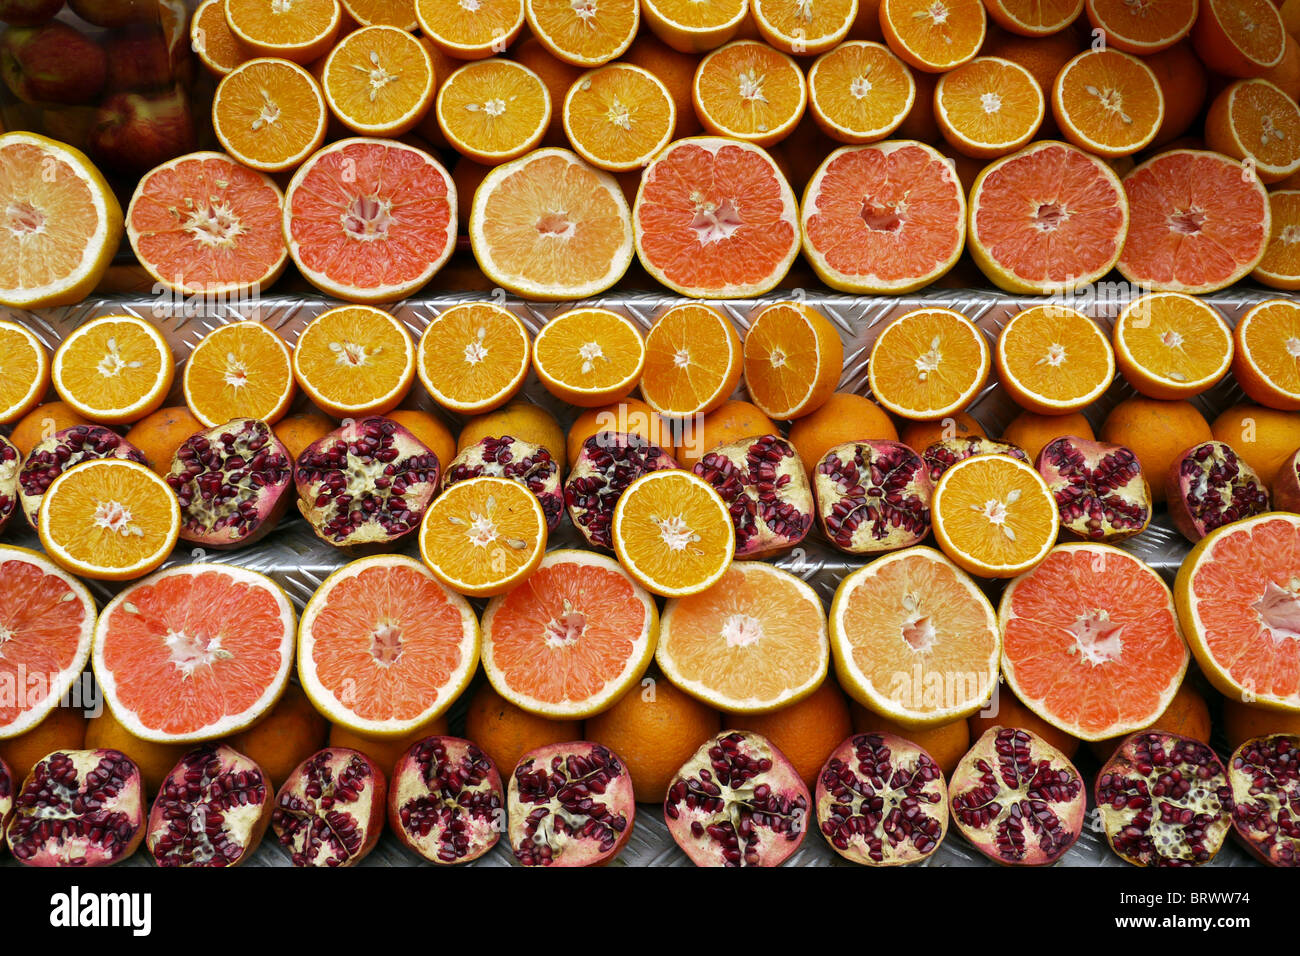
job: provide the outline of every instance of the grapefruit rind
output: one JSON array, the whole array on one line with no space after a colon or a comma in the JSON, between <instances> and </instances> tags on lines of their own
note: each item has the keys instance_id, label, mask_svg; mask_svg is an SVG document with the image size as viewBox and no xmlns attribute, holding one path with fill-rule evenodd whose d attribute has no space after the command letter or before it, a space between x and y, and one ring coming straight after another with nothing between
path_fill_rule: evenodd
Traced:
<instances>
[{"instance_id":1,"label":"grapefruit rind","mask_svg":"<svg viewBox=\"0 0 1300 956\"><path fill-rule=\"evenodd\" d=\"M971 716L984 706L996 687L1002 644L994 608L974 579L942 553L928 546L915 546L884 555L853 571L842 580L833 597L829 617L830 641L836 674L841 686L862 706L903 726L916 728L933 727ZM854 661L855 644L847 632L845 617L853 592L893 563L913 560L931 561L939 573L946 573L966 591L971 601L984 615L992 649L982 674L976 675L976 688L983 679L986 691L960 704L925 711L901 706L885 692L875 686ZM901 675L910 690L919 682L923 701L928 678L921 675L919 657L914 673Z\"/></svg>"},{"instance_id":2,"label":"grapefruit rind","mask_svg":"<svg viewBox=\"0 0 1300 956\"><path fill-rule=\"evenodd\" d=\"M291 602L281 587L267 575L234 565L212 564L173 565L123 590L104 607L95 628L92 655L92 669L111 713L128 732L139 738L158 743L195 743L222 738L252 725L273 708L285 690L294 658L296 615ZM119 700L119 681L105 661L105 644L110 640L109 629L113 615L120 607L126 613L132 613L131 596L137 589L147 587L164 578L179 576L197 576L213 572L226 575L236 582L258 587L272 597L280 612L283 631L278 647L280 661L274 678L255 702L242 713L229 715L220 721L180 734L172 734L144 725L137 712L130 710ZM229 626L237 626L239 622L229 622Z\"/></svg>"},{"instance_id":3,"label":"grapefruit rind","mask_svg":"<svg viewBox=\"0 0 1300 956\"><path fill-rule=\"evenodd\" d=\"M1223 541L1241 534L1250 534L1262 525L1279 521L1289 525L1292 536L1300 542L1300 515L1281 512L1272 512L1224 525L1198 541L1178 570L1173 590L1175 603L1183 634L1202 672L1212 685L1229 699L1245 702L1251 706L1274 711L1300 712L1300 679L1288 694L1259 693L1257 688L1245 687L1215 655L1201 621L1199 611L1202 599L1195 592L1196 579L1204 567L1215 560L1213 553ZM1300 584L1300 564L1289 568L1283 566L1278 569L1281 576L1290 575L1284 585L1276 585L1277 572L1269 582L1283 592L1276 596L1295 601L1297 588ZM1295 632L1273 639L1283 647L1288 640L1300 649L1300 637ZM1291 672L1300 675L1300 650L1292 655ZM1240 603L1253 605L1264 599L1262 594L1254 600L1247 594ZM1270 554L1279 558L1296 556L1294 546L1291 555ZM1261 624L1260 641L1269 640L1262 632L1265 626Z\"/></svg>"},{"instance_id":4,"label":"grapefruit rind","mask_svg":"<svg viewBox=\"0 0 1300 956\"><path fill-rule=\"evenodd\" d=\"M31 686L30 679L38 675L45 690L46 697L35 706L28 709L14 722L0 726L0 740L16 737L36 727L57 707L81 676L90 658L96 618L96 605L91 593L81 581L38 552L13 545L0 546L0 566L15 561L30 564L44 574L58 578L67 587L67 593L59 602L75 601L83 610L82 635L75 655L55 673L44 672L39 675L28 672L26 676L28 682L7 688L9 693L24 693ZM12 587L12 582L6 581L6 590ZM0 682L0 693L4 692L4 684Z\"/></svg>"},{"instance_id":5,"label":"grapefruit rind","mask_svg":"<svg viewBox=\"0 0 1300 956\"><path fill-rule=\"evenodd\" d=\"M376 555L354 561L337 570L324 580L307 603L298 626L297 661L296 668L300 684L318 711L332 723L364 736L385 739L402 738L446 713L472 681L480 659L481 635L477 618L467 600L437 580L436 576L418 560L402 555ZM312 629L331 592L338 585L374 567L404 567L425 577L442 590L448 604L460 612L462 623L460 664L452 674L434 702L417 716L411 719L378 721L361 717L331 689L325 686L318 675L313 656L315 644Z\"/></svg>"},{"instance_id":6,"label":"grapefruit rind","mask_svg":"<svg viewBox=\"0 0 1300 956\"><path fill-rule=\"evenodd\" d=\"M599 568L626 581L643 612L643 628L635 637L629 636L634 646L619 674L609 679L599 691L584 699L567 698L558 702L545 701L510 686L494 658L492 632L494 619L506 601L515 593L523 594L528 585L491 599L482 615L482 665L489 682L500 695L526 711L539 716L560 719L580 719L594 715L611 707L641 678L654 655L660 629L659 615L654 599L612 558L592 552L573 549L558 549L548 553L534 574L539 574L549 568L568 563Z\"/></svg>"},{"instance_id":7,"label":"grapefruit rind","mask_svg":"<svg viewBox=\"0 0 1300 956\"><path fill-rule=\"evenodd\" d=\"M655 662L668 680L676 687L715 708L729 713L746 714L768 713L794 704L813 694L824 682L831 660L830 640L822 602L814 589L799 577L777 566L761 561L734 561L728 568L747 575L768 575L794 590L796 599L817 610L823 623L816 637L817 650L815 663L806 679L784 689L777 696L737 698L722 694L705 682L685 675L671 653L671 626L680 605L671 599L665 606L661 626L660 642L655 654Z\"/></svg>"}]
</instances>

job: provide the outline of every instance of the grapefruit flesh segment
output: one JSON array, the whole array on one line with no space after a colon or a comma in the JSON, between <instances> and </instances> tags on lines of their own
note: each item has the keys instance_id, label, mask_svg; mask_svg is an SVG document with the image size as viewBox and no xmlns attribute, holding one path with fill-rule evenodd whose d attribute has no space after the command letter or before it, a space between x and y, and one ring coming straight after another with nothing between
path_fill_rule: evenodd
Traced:
<instances>
[{"instance_id":1,"label":"grapefruit flesh segment","mask_svg":"<svg viewBox=\"0 0 1300 956\"><path fill-rule=\"evenodd\" d=\"M1169 590L1156 573L1134 556L1107 545L1078 544L1057 547L1038 567L1013 581L1004 593L998 615L1003 631L1003 672L1016 696L1049 723L1084 740L1106 739L1147 726L1162 714L1181 683L1189 659Z\"/></svg>"},{"instance_id":2,"label":"grapefruit flesh segment","mask_svg":"<svg viewBox=\"0 0 1300 956\"><path fill-rule=\"evenodd\" d=\"M96 630L95 672L116 718L132 733L147 739L196 740L215 738L248 725L272 707L286 683L294 645L294 613L285 595L263 575L233 567L178 566L125 590L105 610Z\"/></svg>"},{"instance_id":3,"label":"grapefruit flesh segment","mask_svg":"<svg viewBox=\"0 0 1300 956\"><path fill-rule=\"evenodd\" d=\"M811 180L802 209L805 253L822 279L840 291L863 293L909 292L925 285L946 273L959 258L965 241L966 205L962 187L948 162L935 149L915 141L894 141L874 146L841 148L829 156Z\"/></svg>"},{"instance_id":4,"label":"grapefruit flesh segment","mask_svg":"<svg viewBox=\"0 0 1300 956\"><path fill-rule=\"evenodd\" d=\"M668 147L644 172L634 211L638 255L649 273L674 290L687 296L746 297L768 292L783 279L798 252L800 240L795 199L789 185L769 155L760 148L724 138L702 137L680 140Z\"/></svg>"},{"instance_id":5,"label":"grapefruit flesh segment","mask_svg":"<svg viewBox=\"0 0 1300 956\"><path fill-rule=\"evenodd\" d=\"M1157 156L1133 170L1123 181L1133 219L1117 266L1127 279L1159 291L1205 293L1220 290L1245 276L1257 266L1267 247L1271 218L1266 190L1240 163L1214 152L1175 149Z\"/></svg>"}]
</instances>

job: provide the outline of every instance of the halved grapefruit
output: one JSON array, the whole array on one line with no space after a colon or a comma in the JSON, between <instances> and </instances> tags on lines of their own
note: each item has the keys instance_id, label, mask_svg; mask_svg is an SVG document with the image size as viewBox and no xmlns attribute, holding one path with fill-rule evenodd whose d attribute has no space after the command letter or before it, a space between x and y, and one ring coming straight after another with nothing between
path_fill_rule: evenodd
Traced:
<instances>
[{"instance_id":1,"label":"halved grapefruit","mask_svg":"<svg viewBox=\"0 0 1300 956\"><path fill-rule=\"evenodd\" d=\"M424 286L446 262L455 248L457 199L455 186L448 171L428 152L396 141L360 137L340 140L321 149L299 167L286 191L282 223L290 254L305 278L326 294L354 302L388 302L405 298Z\"/></svg>"},{"instance_id":2,"label":"halved grapefruit","mask_svg":"<svg viewBox=\"0 0 1300 956\"><path fill-rule=\"evenodd\" d=\"M275 705L286 685L293 659L296 616L285 592L267 576L240 567L212 564L172 566L121 591L103 610L95 629L92 663L95 677L115 718L134 736L161 743L197 742L225 737L254 723Z\"/></svg>"},{"instance_id":3,"label":"halved grapefruit","mask_svg":"<svg viewBox=\"0 0 1300 956\"><path fill-rule=\"evenodd\" d=\"M1050 724L1080 739L1091 741L1117 737L1148 726L1164 712L1178 689L1190 660L1169 588L1155 571L1133 555L1107 544L1082 543L1057 546L1037 567L1012 581L1003 593L998 617L1003 634L1002 673L1017 698Z\"/></svg>"},{"instance_id":4,"label":"halved grapefruit","mask_svg":"<svg viewBox=\"0 0 1300 956\"><path fill-rule=\"evenodd\" d=\"M1274 710L1300 711L1300 514L1269 513L1220 527L1201 540L1181 565L1174 586L1179 618L1201 670L1214 686L1231 699Z\"/></svg>"},{"instance_id":5,"label":"halved grapefruit","mask_svg":"<svg viewBox=\"0 0 1300 956\"><path fill-rule=\"evenodd\" d=\"M36 552L15 546L0 547L0 578L5 584L0 590L0 739L15 737L37 726L60 702L81 675L89 658L96 612L95 603L85 585Z\"/></svg>"}]
</instances>

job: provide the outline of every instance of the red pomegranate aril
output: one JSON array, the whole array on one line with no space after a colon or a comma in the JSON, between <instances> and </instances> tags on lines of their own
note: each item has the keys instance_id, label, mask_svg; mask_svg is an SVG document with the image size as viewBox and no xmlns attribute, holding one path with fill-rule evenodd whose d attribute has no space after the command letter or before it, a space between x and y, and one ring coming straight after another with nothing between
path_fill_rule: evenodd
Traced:
<instances>
[{"instance_id":1,"label":"red pomegranate aril","mask_svg":"<svg viewBox=\"0 0 1300 956\"><path fill-rule=\"evenodd\" d=\"M979 454L1000 454L1016 458L1029 464L1028 454L1018 446L1011 443L980 437L940 439L928 446L922 454L930 480L936 484L945 472L954 465L961 461Z\"/></svg>"},{"instance_id":2,"label":"red pomegranate aril","mask_svg":"<svg viewBox=\"0 0 1300 956\"><path fill-rule=\"evenodd\" d=\"M22 463L21 456L18 450L7 438L0 436L0 535L4 532L19 503L19 473Z\"/></svg>"},{"instance_id":3,"label":"red pomegranate aril","mask_svg":"<svg viewBox=\"0 0 1300 956\"><path fill-rule=\"evenodd\" d=\"M273 797L266 774L256 762L223 744L206 744L186 754L165 779L151 809L145 846L161 867L229 867L246 862L259 846L272 815Z\"/></svg>"},{"instance_id":4,"label":"red pomegranate aril","mask_svg":"<svg viewBox=\"0 0 1300 956\"><path fill-rule=\"evenodd\" d=\"M1206 441L1187 449L1175 459L1166 478L1166 497L1170 516L1176 528L1191 541L1197 541L1222 525L1269 511L1269 494L1257 472L1228 445L1218 441Z\"/></svg>"},{"instance_id":5,"label":"red pomegranate aril","mask_svg":"<svg viewBox=\"0 0 1300 956\"><path fill-rule=\"evenodd\" d=\"M1085 540L1114 543L1144 531L1152 517L1152 499L1149 485L1137 457L1130 449L1117 445L1075 437L1059 437L1044 446L1037 459L1037 468L1054 496L1063 528Z\"/></svg>"},{"instance_id":6,"label":"red pomegranate aril","mask_svg":"<svg viewBox=\"0 0 1300 956\"><path fill-rule=\"evenodd\" d=\"M610 749L598 743L579 741L542 747L525 754L512 772L507 795L510 845L516 859L525 866L581 867L604 864L615 858L630 837L635 819L635 801L630 773L625 763Z\"/></svg>"},{"instance_id":7,"label":"red pomegranate aril","mask_svg":"<svg viewBox=\"0 0 1300 956\"><path fill-rule=\"evenodd\" d=\"M13 801L13 811L5 830L6 842L15 858L26 865L46 867L62 866L89 867L109 865L131 856L144 836L144 794L140 770L130 758L115 749L54 751L36 763Z\"/></svg>"},{"instance_id":8,"label":"red pomegranate aril","mask_svg":"<svg viewBox=\"0 0 1300 956\"><path fill-rule=\"evenodd\" d=\"M148 465L142 452L109 428L97 425L78 425L59 431L37 443L24 461L18 477L20 503L31 527L36 528L40 503L44 494L56 478L74 465L86 460L105 458L120 458Z\"/></svg>"},{"instance_id":9,"label":"red pomegranate aril","mask_svg":"<svg viewBox=\"0 0 1300 956\"><path fill-rule=\"evenodd\" d=\"M316 866L335 867L355 865L371 852L378 840L384 824L387 787L385 775L369 757L357 751L345 748L326 748L311 756L297 767L277 793L270 824L280 844L289 852L292 863L298 867Z\"/></svg>"},{"instance_id":10,"label":"red pomegranate aril","mask_svg":"<svg viewBox=\"0 0 1300 956\"><path fill-rule=\"evenodd\" d=\"M446 736L432 736L415 743L397 762L390 785L388 807L388 825L407 847L434 863L448 864L469 862L488 852L497 843L504 824L505 806L502 782L494 762L476 745L468 740Z\"/></svg>"},{"instance_id":11,"label":"red pomegranate aril","mask_svg":"<svg viewBox=\"0 0 1300 956\"><path fill-rule=\"evenodd\" d=\"M726 731L706 741L678 771L670 785L663 806L669 833L696 866L778 866L799 849L806 835L812 811L811 794L788 759L764 735L742 731Z\"/></svg>"},{"instance_id":12,"label":"red pomegranate aril","mask_svg":"<svg viewBox=\"0 0 1300 956\"><path fill-rule=\"evenodd\" d=\"M736 534L736 558L758 558L771 556L802 542L812 525L812 494L803 463L791 443L774 434L717 446L693 466L694 473L710 483L728 506Z\"/></svg>"},{"instance_id":13,"label":"red pomegranate aril","mask_svg":"<svg viewBox=\"0 0 1300 956\"><path fill-rule=\"evenodd\" d=\"M400 424L382 417L371 417L348 423L310 445L298 458L295 475L299 509L320 539L339 547L389 545L415 532L439 488L441 468L437 455Z\"/></svg>"},{"instance_id":14,"label":"red pomegranate aril","mask_svg":"<svg viewBox=\"0 0 1300 956\"><path fill-rule=\"evenodd\" d=\"M830 755L817 780L815 796L818 827L832 848L845 859L870 866L895 866L924 860L936 851L946 835L949 821L948 792L940 767L923 748L891 733L869 733L852 735Z\"/></svg>"},{"instance_id":15,"label":"red pomegranate aril","mask_svg":"<svg viewBox=\"0 0 1300 956\"><path fill-rule=\"evenodd\" d=\"M1058 861L1081 836L1086 806L1086 794L1082 778L1067 757L1034 733L1023 729L995 726L986 731L959 763L949 783L952 820L970 844L995 863L1022 866L1047 865Z\"/></svg>"},{"instance_id":16,"label":"red pomegranate aril","mask_svg":"<svg viewBox=\"0 0 1300 956\"><path fill-rule=\"evenodd\" d=\"M848 442L833 448L821 459L814 472L814 490L818 523L824 535L836 548L851 554L871 554L894 550L917 544L929 533L931 524L930 502L933 488L926 465L920 455L903 443L886 440Z\"/></svg>"},{"instance_id":17,"label":"red pomegranate aril","mask_svg":"<svg viewBox=\"0 0 1300 956\"><path fill-rule=\"evenodd\" d=\"M279 523L291 501L295 466L288 451L265 422L255 419L236 419L217 427L200 432L183 441L175 454L166 481L177 496L181 511L180 538L202 546L220 549L243 547L261 539Z\"/></svg>"},{"instance_id":18,"label":"red pomegranate aril","mask_svg":"<svg viewBox=\"0 0 1300 956\"><path fill-rule=\"evenodd\" d=\"M1273 734L1247 739L1236 749L1227 765L1233 800L1232 817L1236 836L1252 855L1266 864L1281 867L1300 867L1300 734Z\"/></svg>"},{"instance_id":19,"label":"red pomegranate aril","mask_svg":"<svg viewBox=\"0 0 1300 956\"><path fill-rule=\"evenodd\" d=\"M549 531L555 531L563 516L564 496L558 464L545 447L508 436L484 438L460 452L446 468L442 484L444 489L455 483L479 476L491 476L507 478L522 484L538 498L547 521Z\"/></svg>"},{"instance_id":20,"label":"red pomegranate aril","mask_svg":"<svg viewBox=\"0 0 1300 956\"><path fill-rule=\"evenodd\" d=\"M564 486L564 497L571 519L590 546L612 551L612 522L615 506L622 493L634 480L651 471L679 468L678 464L668 452L637 434L607 431L587 438Z\"/></svg>"},{"instance_id":21,"label":"red pomegranate aril","mask_svg":"<svg viewBox=\"0 0 1300 956\"><path fill-rule=\"evenodd\" d=\"M1233 795L1225 767L1211 748L1203 743L1165 731L1143 731L1127 736L1097 775L1095 788L1097 805L1109 845L1117 855L1133 865L1162 867L1202 865L1213 860L1232 826Z\"/></svg>"}]
</instances>

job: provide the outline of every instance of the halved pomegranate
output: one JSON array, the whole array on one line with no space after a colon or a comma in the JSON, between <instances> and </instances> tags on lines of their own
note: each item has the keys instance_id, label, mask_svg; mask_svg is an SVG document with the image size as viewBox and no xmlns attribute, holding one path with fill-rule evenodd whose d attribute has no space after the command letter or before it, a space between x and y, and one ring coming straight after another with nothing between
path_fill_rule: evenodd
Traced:
<instances>
[{"instance_id":1,"label":"halved pomegranate","mask_svg":"<svg viewBox=\"0 0 1300 956\"><path fill-rule=\"evenodd\" d=\"M35 764L14 801L13 813L5 830L6 841L15 858L26 865L46 867L69 866L88 867L111 865L132 855L144 836L144 793L140 770L130 758L115 749L54 751Z\"/></svg>"},{"instance_id":2,"label":"halved pomegranate","mask_svg":"<svg viewBox=\"0 0 1300 956\"><path fill-rule=\"evenodd\" d=\"M736 558L760 558L778 553L801 542L812 527L812 494L803 462L789 442L774 434L717 446L694 465L693 472L709 482L728 505L736 534Z\"/></svg>"},{"instance_id":3,"label":"halved pomegranate","mask_svg":"<svg viewBox=\"0 0 1300 956\"><path fill-rule=\"evenodd\" d=\"M1037 459L1037 467L1055 498L1062 526L1073 534L1090 541L1115 542L1136 535L1146 528L1152 516L1152 500L1150 488L1137 457L1130 449L1117 445L1075 437L1059 437L1044 446Z\"/></svg>"},{"instance_id":4,"label":"halved pomegranate","mask_svg":"<svg viewBox=\"0 0 1300 956\"><path fill-rule=\"evenodd\" d=\"M111 429L97 425L77 425L57 432L35 444L24 462L18 477L20 502L25 515L31 527L36 529L40 503L46 491L57 477L76 464L86 460L111 457L125 459L142 464L148 464L142 452Z\"/></svg>"},{"instance_id":5,"label":"halved pomegranate","mask_svg":"<svg viewBox=\"0 0 1300 956\"><path fill-rule=\"evenodd\" d=\"M908 446L897 441L877 440L866 442L852 442L833 447L822 459L814 472L814 489L818 522L827 539L837 548L851 554L871 554L903 548L919 543L929 533L931 524L930 504L933 488L926 465L920 455Z\"/></svg>"},{"instance_id":6,"label":"halved pomegranate","mask_svg":"<svg viewBox=\"0 0 1300 956\"><path fill-rule=\"evenodd\" d=\"M386 779L379 767L365 754L346 748L326 748L309 757L294 770L277 794L271 820L272 829L280 843L288 851L295 866L346 867L360 862L376 845L383 827L385 813Z\"/></svg>"},{"instance_id":7,"label":"halved pomegranate","mask_svg":"<svg viewBox=\"0 0 1300 956\"><path fill-rule=\"evenodd\" d=\"M467 862L482 856L498 842L504 820L504 800L502 782L494 762L473 742L451 736L430 736L411 746L395 765L389 793L388 824L406 846L430 861L445 864Z\"/></svg>"},{"instance_id":8,"label":"halved pomegranate","mask_svg":"<svg viewBox=\"0 0 1300 956\"><path fill-rule=\"evenodd\" d=\"M634 480L651 471L677 468L678 464L668 452L637 434L606 431L587 438L565 484L564 490L565 502L572 520L590 546L612 551L612 522L615 506L622 493Z\"/></svg>"},{"instance_id":9,"label":"halved pomegranate","mask_svg":"<svg viewBox=\"0 0 1300 956\"><path fill-rule=\"evenodd\" d=\"M624 761L602 744L581 741L547 746L525 753L513 771L508 788L509 840L516 859L526 866L582 867L606 863L616 857L630 837L635 819L635 802L631 776Z\"/></svg>"},{"instance_id":10,"label":"halved pomegranate","mask_svg":"<svg viewBox=\"0 0 1300 956\"><path fill-rule=\"evenodd\" d=\"M922 454L931 481L936 484L945 472L954 465L961 461L979 454L1000 454L1016 458L1026 463L1030 463L1027 453L1018 446L1011 443L980 437L940 439L928 446Z\"/></svg>"},{"instance_id":11,"label":"halved pomegranate","mask_svg":"<svg viewBox=\"0 0 1300 956\"><path fill-rule=\"evenodd\" d=\"M0 435L0 534L2 534L18 506L19 500L19 484L18 477L22 462L18 449L4 437Z\"/></svg>"},{"instance_id":12,"label":"halved pomegranate","mask_svg":"<svg viewBox=\"0 0 1300 956\"><path fill-rule=\"evenodd\" d=\"M1233 822L1237 837L1253 856L1267 864L1282 867L1300 867L1300 734L1274 734L1246 739L1228 761L1228 775L1233 795Z\"/></svg>"},{"instance_id":13,"label":"halved pomegranate","mask_svg":"<svg viewBox=\"0 0 1300 956\"><path fill-rule=\"evenodd\" d=\"M810 792L791 763L767 737L753 732L726 731L706 741L676 774L668 789L663 809L670 834L696 866L778 866L799 849L806 835L812 804Z\"/></svg>"},{"instance_id":14,"label":"halved pomegranate","mask_svg":"<svg viewBox=\"0 0 1300 956\"><path fill-rule=\"evenodd\" d=\"M442 484L444 489L454 483L485 475L512 479L528 488L539 500L550 531L554 531L562 520L564 499L558 464L547 449L539 445L509 436L484 438L460 452L446 468Z\"/></svg>"},{"instance_id":15,"label":"halved pomegranate","mask_svg":"<svg viewBox=\"0 0 1300 956\"><path fill-rule=\"evenodd\" d=\"M4 833L13 810L14 782L11 770L4 761L0 758L0 834Z\"/></svg>"},{"instance_id":16,"label":"halved pomegranate","mask_svg":"<svg viewBox=\"0 0 1300 956\"><path fill-rule=\"evenodd\" d=\"M1187 449L1175 459L1166 478L1166 498L1170 516L1176 528L1191 541L1197 541L1222 525L1269 511L1269 494L1258 473L1227 444L1219 441L1206 441Z\"/></svg>"}]
</instances>

